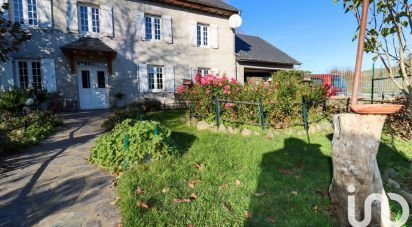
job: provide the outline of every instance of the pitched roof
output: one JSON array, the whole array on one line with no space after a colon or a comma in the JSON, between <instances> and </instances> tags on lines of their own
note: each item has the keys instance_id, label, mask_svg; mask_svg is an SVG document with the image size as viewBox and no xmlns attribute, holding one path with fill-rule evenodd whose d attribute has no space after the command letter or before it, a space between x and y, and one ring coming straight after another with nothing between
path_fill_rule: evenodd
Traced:
<instances>
[{"instance_id":1,"label":"pitched roof","mask_svg":"<svg viewBox=\"0 0 412 227\"><path fill-rule=\"evenodd\" d=\"M273 63L286 64L297 65L301 64L301 63L287 54L266 41L259 37L240 34L236 34L236 45L237 61L247 61L256 62Z\"/></svg>"},{"instance_id":2,"label":"pitched roof","mask_svg":"<svg viewBox=\"0 0 412 227\"><path fill-rule=\"evenodd\" d=\"M117 52L107 45L104 42L97 38L83 37L78 40L68 44L60 48L64 51L69 50L91 51L113 54L116 54Z\"/></svg>"},{"instance_id":3,"label":"pitched roof","mask_svg":"<svg viewBox=\"0 0 412 227\"><path fill-rule=\"evenodd\" d=\"M235 11L239 11L238 9L231 5L227 3L223 0L187 0L191 2L203 4L219 8L227 10Z\"/></svg>"},{"instance_id":4,"label":"pitched roof","mask_svg":"<svg viewBox=\"0 0 412 227\"><path fill-rule=\"evenodd\" d=\"M188 8L188 9L201 11L214 14L221 15L227 17L240 12L240 10L227 3L223 0L149 0L151 1L155 1L168 4L179 6L184 8Z\"/></svg>"}]
</instances>

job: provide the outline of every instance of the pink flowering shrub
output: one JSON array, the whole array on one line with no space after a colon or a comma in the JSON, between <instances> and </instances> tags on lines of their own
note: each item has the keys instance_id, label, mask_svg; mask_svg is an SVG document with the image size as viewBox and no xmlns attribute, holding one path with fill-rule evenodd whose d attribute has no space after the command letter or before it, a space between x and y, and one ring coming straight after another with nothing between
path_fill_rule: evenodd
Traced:
<instances>
[{"instance_id":1,"label":"pink flowering shrub","mask_svg":"<svg viewBox=\"0 0 412 227\"><path fill-rule=\"evenodd\" d=\"M182 86L177 89L180 94L186 99L192 101L192 110L196 115L202 118L211 120L215 118L216 110L216 96L223 100L228 100L220 102L221 117L238 121L258 123L259 121L258 107L255 105L242 104L236 103L236 101L257 102L261 100L264 108L265 116L265 122L272 125L285 124L301 121L301 110L302 96L306 97L311 104L313 113L321 113L318 109L317 103L326 99L326 93L322 87L310 87L306 86L301 83L301 72L295 71L287 71L275 73L273 82L250 82L244 85L239 84L236 80L225 77L219 77L212 75L196 75L194 84L189 87Z\"/></svg>"}]
</instances>

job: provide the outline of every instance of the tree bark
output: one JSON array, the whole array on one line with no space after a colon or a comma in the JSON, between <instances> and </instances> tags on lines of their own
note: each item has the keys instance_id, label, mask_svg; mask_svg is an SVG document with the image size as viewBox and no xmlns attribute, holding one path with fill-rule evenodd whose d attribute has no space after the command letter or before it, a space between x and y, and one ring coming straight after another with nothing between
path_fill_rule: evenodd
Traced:
<instances>
[{"instance_id":1,"label":"tree bark","mask_svg":"<svg viewBox=\"0 0 412 227\"><path fill-rule=\"evenodd\" d=\"M332 156L333 166L333 179L330 188L330 194L332 203L335 207L336 213L340 226L350 226L348 218L348 195L355 195L355 214L356 220L360 222L364 219L364 203L367 197L374 193L379 193L387 200L377 163L376 157L378 152L382 130L386 117L382 115L341 114L334 117L334 121L335 131L333 141L333 152ZM372 207L372 221L370 226L381 226L381 202L375 201ZM355 188L355 194L348 193L348 188L352 184Z\"/></svg>"}]
</instances>

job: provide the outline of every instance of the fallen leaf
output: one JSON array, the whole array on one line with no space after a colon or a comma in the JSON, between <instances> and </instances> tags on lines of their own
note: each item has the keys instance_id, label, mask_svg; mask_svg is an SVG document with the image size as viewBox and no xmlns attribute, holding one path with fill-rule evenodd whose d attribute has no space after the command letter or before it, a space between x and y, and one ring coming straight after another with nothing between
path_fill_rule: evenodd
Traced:
<instances>
[{"instance_id":1,"label":"fallen leaf","mask_svg":"<svg viewBox=\"0 0 412 227\"><path fill-rule=\"evenodd\" d=\"M170 188L166 187L162 189L162 193L165 193L169 192Z\"/></svg>"},{"instance_id":2,"label":"fallen leaf","mask_svg":"<svg viewBox=\"0 0 412 227\"><path fill-rule=\"evenodd\" d=\"M122 227L122 225L123 224L119 223L115 226L120 227Z\"/></svg>"},{"instance_id":3,"label":"fallen leaf","mask_svg":"<svg viewBox=\"0 0 412 227\"><path fill-rule=\"evenodd\" d=\"M235 182L236 186L239 186L241 184L240 180L236 180Z\"/></svg>"},{"instance_id":4,"label":"fallen leaf","mask_svg":"<svg viewBox=\"0 0 412 227\"><path fill-rule=\"evenodd\" d=\"M190 197L191 200L193 200L197 199L197 195L194 193L192 193Z\"/></svg>"},{"instance_id":5,"label":"fallen leaf","mask_svg":"<svg viewBox=\"0 0 412 227\"><path fill-rule=\"evenodd\" d=\"M267 220L273 224L277 223L276 222L276 219L272 217L268 217Z\"/></svg>"},{"instance_id":6,"label":"fallen leaf","mask_svg":"<svg viewBox=\"0 0 412 227\"><path fill-rule=\"evenodd\" d=\"M194 162L193 165L193 167L197 168L198 170L202 170L203 168L203 164L196 162Z\"/></svg>"},{"instance_id":7,"label":"fallen leaf","mask_svg":"<svg viewBox=\"0 0 412 227\"><path fill-rule=\"evenodd\" d=\"M177 203L188 203L192 201L189 199L174 199L174 202Z\"/></svg>"},{"instance_id":8,"label":"fallen leaf","mask_svg":"<svg viewBox=\"0 0 412 227\"><path fill-rule=\"evenodd\" d=\"M143 194L144 192L139 186L135 191L136 194L139 195Z\"/></svg>"},{"instance_id":9,"label":"fallen leaf","mask_svg":"<svg viewBox=\"0 0 412 227\"><path fill-rule=\"evenodd\" d=\"M253 214L251 213L253 212L247 211L244 212L246 219L248 219L252 218Z\"/></svg>"},{"instance_id":10,"label":"fallen leaf","mask_svg":"<svg viewBox=\"0 0 412 227\"><path fill-rule=\"evenodd\" d=\"M188 227L193 227L194 225L193 224L189 224Z\"/></svg>"},{"instance_id":11,"label":"fallen leaf","mask_svg":"<svg viewBox=\"0 0 412 227\"><path fill-rule=\"evenodd\" d=\"M285 175L289 175L293 174L293 171L290 169L279 169L279 172Z\"/></svg>"},{"instance_id":12,"label":"fallen leaf","mask_svg":"<svg viewBox=\"0 0 412 227\"><path fill-rule=\"evenodd\" d=\"M117 198L109 204L114 205L116 205L118 202L120 198L119 197L115 197Z\"/></svg>"},{"instance_id":13,"label":"fallen leaf","mask_svg":"<svg viewBox=\"0 0 412 227\"><path fill-rule=\"evenodd\" d=\"M188 187L193 189L194 187L195 189L195 184L202 182L199 180L192 180L188 182Z\"/></svg>"},{"instance_id":14,"label":"fallen leaf","mask_svg":"<svg viewBox=\"0 0 412 227\"><path fill-rule=\"evenodd\" d=\"M224 185L220 185L219 188L219 189L223 189L228 187L230 185L226 184L222 184Z\"/></svg>"},{"instance_id":15,"label":"fallen leaf","mask_svg":"<svg viewBox=\"0 0 412 227\"><path fill-rule=\"evenodd\" d=\"M147 209L149 209L149 205L148 204L144 202L138 201L136 205L138 208Z\"/></svg>"},{"instance_id":16,"label":"fallen leaf","mask_svg":"<svg viewBox=\"0 0 412 227\"><path fill-rule=\"evenodd\" d=\"M265 195L266 193L267 192L263 192L261 193L254 193L256 197L260 197Z\"/></svg>"}]
</instances>

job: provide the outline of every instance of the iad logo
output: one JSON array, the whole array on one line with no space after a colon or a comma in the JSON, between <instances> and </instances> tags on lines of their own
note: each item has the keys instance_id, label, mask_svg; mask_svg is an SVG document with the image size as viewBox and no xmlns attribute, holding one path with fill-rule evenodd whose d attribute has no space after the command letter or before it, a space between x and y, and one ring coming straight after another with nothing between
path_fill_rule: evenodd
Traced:
<instances>
[{"instance_id":1,"label":"iad logo","mask_svg":"<svg viewBox=\"0 0 412 227\"><path fill-rule=\"evenodd\" d=\"M382 195L377 193L369 195L366 199L365 204L364 216L365 216L363 221L357 221L355 215L355 196L350 194L348 197L348 216L349 222L352 226L357 227L365 227L369 225L371 221L372 217L372 203L375 201L379 201L381 204L381 216L382 226L395 227L400 227L405 224L408 220L409 216L409 207L407 201L400 195L392 193L387 193L388 197L392 200L396 201L401 205L402 209L402 216L397 222L393 223L390 218L390 213L389 202L385 195L384 191ZM355 193L355 186L351 185L348 188L348 192L351 194Z\"/></svg>"}]
</instances>

